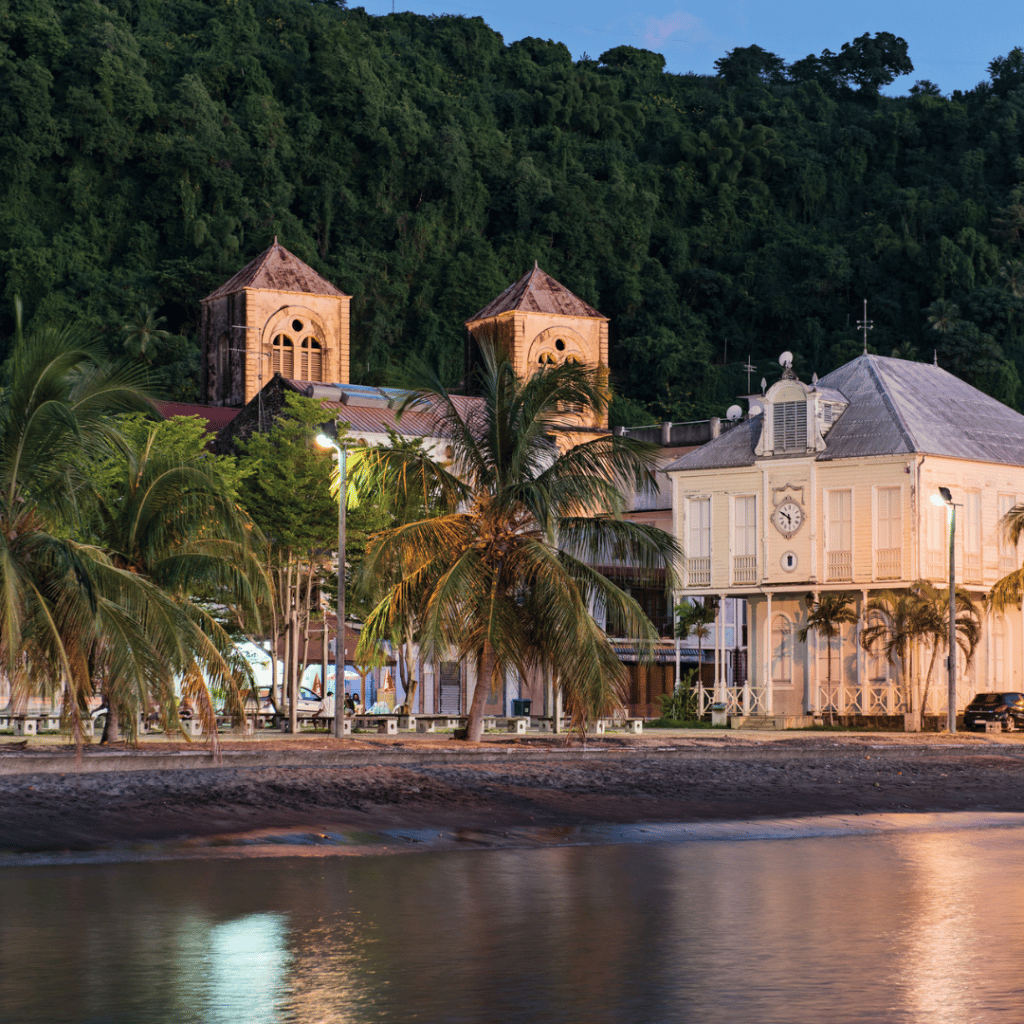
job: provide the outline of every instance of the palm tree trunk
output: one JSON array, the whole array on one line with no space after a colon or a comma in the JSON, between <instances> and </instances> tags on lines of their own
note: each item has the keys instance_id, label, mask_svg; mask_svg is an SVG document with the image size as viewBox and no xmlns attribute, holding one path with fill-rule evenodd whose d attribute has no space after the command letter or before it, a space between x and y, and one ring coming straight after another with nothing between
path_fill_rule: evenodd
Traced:
<instances>
[{"instance_id":1,"label":"palm tree trunk","mask_svg":"<svg viewBox=\"0 0 1024 1024\"><path fill-rule=\"evenodd\" d=\"M486 644L478 650L476 660L476 684L467 723L467 741L472 742L480 742L482 738L483 710L489 693L489 687L484 680L487 648L490 645Z\"/></svg>"},{"instance_id":2,"label":"palm tree trunk","mask_svg":"<svg viewBox=\"0 0 1024 1024\"><path fill-rule=\"evenodd\" d=\"M107 744L119 742L120 736L118 711L116 705L110 700L108 695L108 703L106 719L103 734L101 740L101 744Z\"/></svg>"}]
</instances>

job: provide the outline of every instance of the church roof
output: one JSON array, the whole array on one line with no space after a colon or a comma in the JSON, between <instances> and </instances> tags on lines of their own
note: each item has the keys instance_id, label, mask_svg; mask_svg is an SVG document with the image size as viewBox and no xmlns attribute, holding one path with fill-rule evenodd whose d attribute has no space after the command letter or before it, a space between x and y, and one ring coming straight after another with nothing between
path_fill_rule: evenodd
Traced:
<instances>
[{"instance_id":1,"label":"church roof","mask_svg":"<svg viewBox=\"0 0 1024 1024\"><path fill-rule=\"evenodd\" d=\"M534 268L513 284L466 322L470 323L511 311L542 313L578 317L605 319L600 313L539 268L536 262Z\"/></svg>"},{"instance_id":2,"label":"church roof","mask_svg":"<svg viewBox=\"0 0 1024 1024\"><path fill-rule=\"evenodd\" d=\"M818 461L910 454L923 454L1010 465L1024 465L1024 416L937 366L875 355L864 354L820 379L818 388L838 391L849 404L825 437L825 450L817 454ZM763 417L756 415L707 444L666 466L665 470L695 470L753 465ZM793 458L789 453L775 458Z\"/></svg>"},{"instance_id":3,"label":"church roof","mask_svg":"<svg viewBox=\"0 0 1024 1024\"><path fill-rule=\"evenodd\" d=\"M344 293L322 277L312 268L281 245L275 237L271 246L203 300L208 301L232 294L247 288L347 297Z\"/></svg>"}]
</instances>

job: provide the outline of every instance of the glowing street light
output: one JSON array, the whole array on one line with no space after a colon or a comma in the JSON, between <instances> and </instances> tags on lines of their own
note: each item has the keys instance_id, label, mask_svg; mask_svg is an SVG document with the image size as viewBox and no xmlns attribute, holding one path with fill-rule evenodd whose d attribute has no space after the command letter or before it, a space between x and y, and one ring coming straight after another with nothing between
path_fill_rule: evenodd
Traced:
<instances>
[{"instance_id":1,"label":"glowing street light","mask_svg":"<svg viewBox=\"0 0 1024 1024\"><path fill-rule=\"evenodd\" d=\"M335 704L333 724L333 735L339 738L344 735L345 699L345 557L346 523L345 481L346 475L346 450L343 443L339 443L337 424L325 424L315 441L321 448L334 450L338 456L339 479L338 553L337 558L338 593L337 604L337 632L335 668ZM326 644L326 627L323 639Z\"/></svg>"},{"instance_id":2,"label":"glowing street light","mask_svg":"<svg viewBox=\"0 0 1024 1024\"><path fill-rule=\"evenodd\" d=\"M947 661L948 671L947 728L950 733L956 733L956 637L955 550L956 505L953 501L950 489L946 487L939 487L938 492L931 495L930 500L935 506L945 506L948 510L949 534L949 634L948 643L949 651Z\"/></svg>"}]
</instances>

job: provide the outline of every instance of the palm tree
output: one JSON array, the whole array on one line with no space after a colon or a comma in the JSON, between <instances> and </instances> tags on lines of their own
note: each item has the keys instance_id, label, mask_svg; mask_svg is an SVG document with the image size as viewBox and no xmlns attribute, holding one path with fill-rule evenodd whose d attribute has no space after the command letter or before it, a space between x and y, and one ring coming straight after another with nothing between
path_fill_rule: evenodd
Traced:
<instances>
[{"instance_id":1,"label":"palm tree","mask_svg":"<svg viewBox=\"0 0 1024 1024\"><path fill-rule=\"evenodd\" d=\"M853 595L839 592L823 593L817 601L809 594L807 624L800 629L798 634L800 641L805 643L812 628L819 636L826 638L827 648L827 688L830 710L830 724L834 724L834 704L832 700L831 665L832 639L841 636L843 624L855 624L858 620L858 614L853 608Z\"/></svg>"},{"instance_id":2,"label":"palm tree","mask_svg":"<svg viewBox=\"0 0 1024 1024\"><path fill-rule=\"evenodd\" d=\"M138 374L126 368L107 366L99 349L76 328L42 329L23 335L20 303L16 303L16 332L0 395L0 664L11 680L13 692L18 696L63 694L65 710L77 739L92 690L93 672L99 670L110 680L145 679L161 660L153 643L163 603L157 590L144 579L115 565L101 548L72 539L84 520L90 486L85 470L90 458L119 439L110 414L153 409L138 387Z\"/></svg>"},{"instance_id":3,"label":"palm tree","mask_svg":"<svg viewBox=\"0 0 1024 1024\"><path fill-rule=\"evenodd\" d=\"M687 639L692 634L697 638L698 656L697 684L700 688L703 659L702 654L702 642L710 636L716 613L715 607L702 600L691 602L690 601L680 602L676 607L677 622L676 627L676 636L680 639Z\"/></svg>"},{"instance_id":4,"label":"palm tree","mask_svg":"<svg viewBox=\"0 0 1024 1024\"><path fill-rule=\"evenodd\" d=\"M869 650L876 644L881 644L888 661L897 667L901 679L905 684L909 658L914 644L923 640L932 644L932 657L928 672L930 677L937 651L948 638L948 617L944 618L940 610L940 593L922 581L905 591L898 594L890 590L880 592L868 602L868 611L879 613L876 620L868 624L862 632L861 641L865 649ZM957 616L957 641L969 663L981 633L973 601L967 593L958 591L958 601L964 601L963 612ZM913 710L912 695L908 684L906 690L909 708Z\"/></svg>"},{"instance_id":5,"label":"palm tree","mask_svg":"<svg viewBox=\"0 0 1024 1024\"><path fill-rule=\"evenodd\" d=\"M169 720L173 704L175 675L181 680L182 697L198 710L204 729L216 746L216 707L210 686L224 693L227 708L239 718L244 712L244 694L238 680L250 682L246 662L237 656L232 640L210 606L230 606L240 619L258 620L257 603L269 598L270 586L251 544L260 537L246 514L231 499L221 481L206 468L202 458L185 461L158 452L159 425L153 423L137 449L127 448L104 492L97 492L94 528L97 542L110 552L114 565L152 582L170 602L165 609L166 628L175 635L162 637L163 673L149 679ZM115 740L119 709L145 702L147 695L134 688L128 693L109 686L105 693L109 710L105 740Z\"/></svg>"},{"instance_id":6,"label":"palm tree","mask_svg":"<svg viewBox=\"0 0 1024 1024\"><path fill-rule=\"evenodd\" d=\"M1024 596L1024 567L1015 570L998 580L990 592L988 600L995 609L1000 610L1008 606L1019 606L1021 600ZM1004 537L1008 543L1016 547L1020 537L1024 530L1024 505L1014 505L1003 517L1000 523L1000 528Z\"/></svg>"},{"instance_id":7,"label":"palm tree","mask_svg":"<svg viewBox=\"0 0 1024 1024\"><path fill-rule=\"evenodd\" d=\"M419 620L422 651L429 658L466 657L475 665L477 680L466 737L479 741L487 696L510 671L550 673L566 695L566 706L578 724L590 715L607 713L623 700L627 674L594 615L603 611L616 629L650 647L657 633L636 602L594 567L598 564L623 563L652 578L667 569L670 577L679 548L664 531L623 520L623 490L651 489L657 449L625 437L602 435L562 451L556 438L579 422L578 410L604 410L609 399L602 372L570 363L544 369L523 380L493 349L484 348L481 401L475 405L453 398L436 375L424 370L424 382L402 407L429 407L453 453L448 464L428 463L399 449L375 453L397 480L411 456L427 475L440 513L385 530L370 546L362 569L366 578L394 580L367 619L364 635L367 642L391 637L408 617Z\"/></svg>"},{"instance_id":8,"label":"palm tree","mask_svg":"<svg viewBox=\"0 0 1024 1024\"><path fill-rule=\"evenodd\" d=\"M920 581L913 586L924 606L923 621L925 625L924 638L931 644L931 654L925 680L925 685L920 705L922 713L926 711L932 676L939 652L948 649L949 643L948 616L948 591L940 590L927 581ZM977 610L972 597L967 591L956 588L956 628L957 646L964 652L965 662L969 664L980 637L981 631Z\"/></svg>"}]
</instances>

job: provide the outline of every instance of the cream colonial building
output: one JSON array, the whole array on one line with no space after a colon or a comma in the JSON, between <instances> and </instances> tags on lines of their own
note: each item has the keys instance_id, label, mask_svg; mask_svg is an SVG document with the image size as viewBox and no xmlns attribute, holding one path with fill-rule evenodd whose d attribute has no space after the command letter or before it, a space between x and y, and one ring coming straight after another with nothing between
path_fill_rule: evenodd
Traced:
<instances>
[{"instance_id":1,"label":"cream colonial building","mask_svg":"<svg viewBox=\"0 0 1024 1024\"><path fill-rule=\"evenodd\" d=\"M825 711L871 715L896 714L907 708L895 671L883 657L866 653L858 641L872 593L926 579L944 587L948 580L947 510L929 501L940 486L949 487L957 504L956 581L981 598L999 578L1020 565L1019 553L1002 538L998 523L1007 510L1024 500L1024 417L934 365L865 354L809 385L789 371L763 395L749 396L749 415L716 439L669 464L675 532L685 552L683 593L689 596L742 597L747 601L748 680L725 680L723 668L716 668L717 698L728 700L734 712L795 717ZM983 636L969 667L959 658L958 707L976 690L1024 689L1024 644L1020 608L1000 612L982 611ZM832 688L827 687L827 643L811 634L803 644L797 634L807 621L808 600L833 591L852 592L860 619L832 643ZM941 657L926 713L946 710Z\"/></svg>"}]
</instances>

